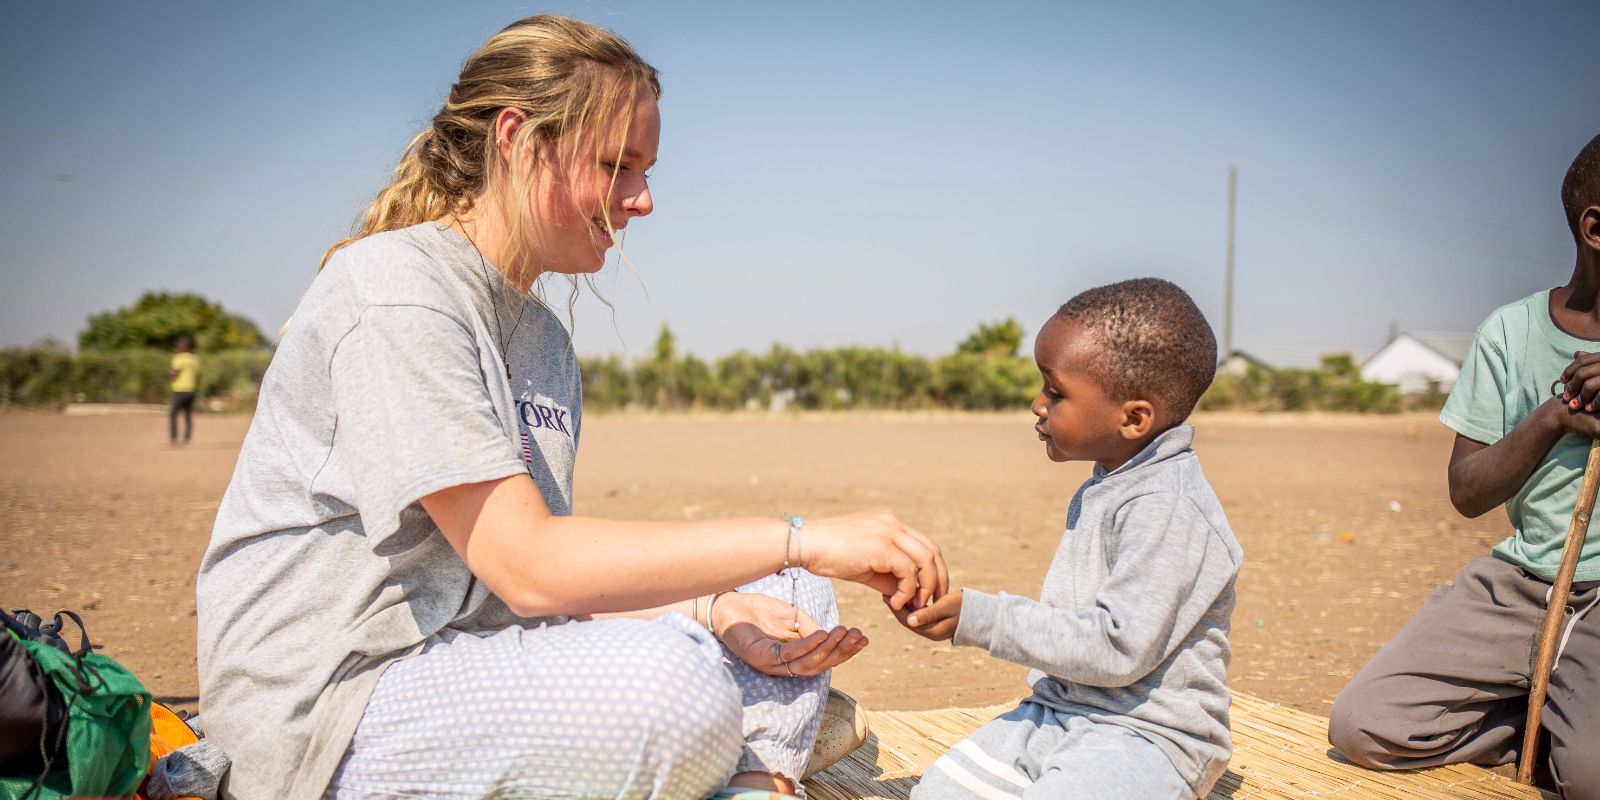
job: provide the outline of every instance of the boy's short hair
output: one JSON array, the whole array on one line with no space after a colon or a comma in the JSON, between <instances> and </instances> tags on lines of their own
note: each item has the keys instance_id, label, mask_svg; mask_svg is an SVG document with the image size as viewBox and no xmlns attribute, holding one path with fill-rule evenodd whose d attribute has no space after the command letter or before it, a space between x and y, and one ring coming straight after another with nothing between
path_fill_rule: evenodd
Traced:
<instances>
[{"instance_id":1,"label":"boy's short hair","mask_svg":"<svg viewBox=\"0 0 1600 800\"><path fill-rule=\"evenodd\" d=\"M1561 187L1561 199L1568 223L1575 239L1579 237L1579 217L1585 208L1600 205L1600 135L1596 135L1580 152L1569 167Z\"/></svg>"},{"instance_id":2,"label":"boy's short hair","mask_svg":"<svg viewBox=\"0 0 1600 800\"><path fill-rule=\"evenodd\" d=\"M1060 307L1054 318L1079 324L1100 352L1088 369L1113 400L1148 399L1178 422L1186 419L1214 378L1217 362L1217 342L1208 321L1187 293L1170 281L1154 278L1137 278L1094 288L1078 294Z\"/></svg>"}]
</instances>

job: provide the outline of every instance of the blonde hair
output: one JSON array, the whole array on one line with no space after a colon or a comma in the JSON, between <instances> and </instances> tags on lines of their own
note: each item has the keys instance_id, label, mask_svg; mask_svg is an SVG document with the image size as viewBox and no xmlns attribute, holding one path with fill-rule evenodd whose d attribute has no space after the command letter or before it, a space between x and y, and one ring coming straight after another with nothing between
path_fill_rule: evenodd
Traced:
<instances>
[{"instance_id":1,"label":"blonde hair","mask_svg":"<svg viewBox=\"0 0 1600 800\"><path fill-rule=\"evenodd\" d=\"M658 74L625 40L600 27L558 15L536 15L511 23L467 59L444 104L427 128L413 138L392 174L389 184L377 194L353 235L333 245L324 255L319 270L338 249L363 237L471 211L474 200L487 189L501 192L514 250L507 262L518 263L526 257L523 227L528 211L529 187L540 169L576 162L586 141L597 149L590 157L601 158L599 138L588 135L622 122L624 135L641 90L658 99L661 92ZM501 156L494 129L496 116L505 108L520 109L527 117L513 135L512 150L533 153L529 170L512 170Z\"/></svg>"}]
</instances>

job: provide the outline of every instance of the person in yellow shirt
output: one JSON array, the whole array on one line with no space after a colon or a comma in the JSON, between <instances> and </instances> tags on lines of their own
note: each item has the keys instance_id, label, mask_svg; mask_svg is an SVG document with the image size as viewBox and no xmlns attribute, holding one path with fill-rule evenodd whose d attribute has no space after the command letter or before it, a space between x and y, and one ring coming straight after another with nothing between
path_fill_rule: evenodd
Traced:
<instances>
[{"instance_id":1,"label":"person in yellow shirt","mask_svg":"<svg viewBox=\"0 0 1600 800\"><path fill-rule=\"evenodd\" d=\"M178 338L176 345L178 352L174 355L169 368L170 386L172 397L169 415L169 439L174 446L179 445L177 420L180 409L183 413L184 429L182 444L186 445L190 440L192 429L192 413L197 386L199 359L193 352L193 338L185 335Z\"/></svg>"}]
</instances>

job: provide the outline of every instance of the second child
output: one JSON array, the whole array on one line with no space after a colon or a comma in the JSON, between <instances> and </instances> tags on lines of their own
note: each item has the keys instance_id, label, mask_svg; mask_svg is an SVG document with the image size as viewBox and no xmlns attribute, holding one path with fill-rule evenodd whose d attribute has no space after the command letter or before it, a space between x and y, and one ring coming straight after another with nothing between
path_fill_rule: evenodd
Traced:
<instances>
[{"instance_id":1,"label":"second child","mask_svg":"<svg viewBox=\"0 0 1600 800\"><path fill-rule=\"evenodd\" d=\"M1145 278L1090 289L1064 304L1038 334L1034 354L1044 385L1032 406L1038 434L1051 461L1094 461L1094 472L1070 500L1065 529L1038 598L963 589L923 609L898 612L901 622L927 638L987 649L991 655L1032 668L1028 677L1033 693L1015 709L984 725L937 761L911 795L916 800L955 798L1187 798L1203 795L1222 774L1231 755L1226 677L1229 623L1242 552L1191 448L1195 430L1184 422L1214 377L1217 351L1211 328L1188 294L1167 281Z\"/></svg>"}]
</instances>

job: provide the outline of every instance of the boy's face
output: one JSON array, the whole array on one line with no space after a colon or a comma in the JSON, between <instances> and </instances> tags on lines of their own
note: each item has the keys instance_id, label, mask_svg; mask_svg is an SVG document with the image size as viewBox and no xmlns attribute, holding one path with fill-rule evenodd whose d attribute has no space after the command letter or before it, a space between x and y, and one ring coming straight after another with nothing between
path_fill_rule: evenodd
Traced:
<instances>
[{"instance_id":1,"label":"boy's face","mask_svg":"<svg viewBox=\"0 0 1600 800\"><path fill-rule=\"evenodd\" d=\"M1110 398L1097 380L1088 372L1087 367L1097 355L1093 340L1084 334L1079 324L1054 318L1037 334L1034 351L1035 360L1043 380L1042 389L1032 403L1031 410L1038 419L1035 429L1046 448L1046 453L1052 461L1089 460L1113 468L1126 458L1128 442L1121 432L1125 418L1123 404Z\"/></svg>"}]
</instances>

